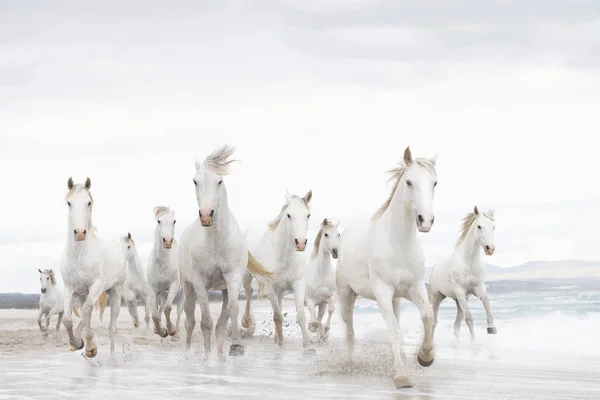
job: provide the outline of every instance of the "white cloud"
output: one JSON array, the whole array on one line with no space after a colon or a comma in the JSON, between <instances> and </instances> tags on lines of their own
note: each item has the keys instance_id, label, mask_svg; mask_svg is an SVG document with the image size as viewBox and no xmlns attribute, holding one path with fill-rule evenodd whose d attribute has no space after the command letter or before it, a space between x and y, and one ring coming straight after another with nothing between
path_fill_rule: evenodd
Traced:
<instances>
[{"instance_id":1,"label":"white cloud","mask_svg":"<svg viewBox=\"0 0 600 400\"><path fill-rule=\"evenodd\" d=\"M0 283L0 292L30 283L16 270L35 271L40 263L57 263L64 242L66 213L63 200L69 175L79 182L90 176L95 199L94 218L103 234L115 237L130 230L148 254L154 227L151 211L156 204L170 204L177 213L179 235L197 214L192 180L195 158L207 155L216 146L229 142L239 147L232 175L226 178L231 207L243 228L263 224L278 213L286 189L301 194L313 189L313 233L324 216L342 219L342 229L370 216L387 195L385 171L398 161L406 144L419 156L439 154L436 223L431 233L421 236L429 261L452 248L461 216L476 204L497 209L497 252L488 262L506 267L533 259L598 258L594 229L600 217L597 207L600 191L591 173L599 169L593 139L599 129L600 81L596 73L600 11L597 5L554 0L542 3L465 1L459 11L438 1L397 3L392 1L312 2L271 1L251 6L233 2L180 2L176 5L157 2L138 7L134 1L116 8L101 2L72 3L66 6L7 4L0 6L0 165L4 212L0 237L0 268L11 277Z\"/></svg>"}]
</instances>

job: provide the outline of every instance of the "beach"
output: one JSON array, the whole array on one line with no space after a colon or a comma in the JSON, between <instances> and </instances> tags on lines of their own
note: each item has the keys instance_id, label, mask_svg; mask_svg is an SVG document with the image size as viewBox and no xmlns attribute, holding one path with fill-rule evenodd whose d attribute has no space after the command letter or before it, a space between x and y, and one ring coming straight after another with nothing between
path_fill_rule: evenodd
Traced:
<instances>
[{"instance_id":1,"label":"beach","mask_svg":"<svg viewBox=\"0 0 600 400\"><path fill-rule=\"evenodd\" d=\"M142 327L134 328L126 307L121 308L118 325L116 358L109 360L108 334L109 310L105 313L103 322L99 322L98 311L94 311L93 319L99 351L96 359L88 360L81 355L82 351L70 352L64 325L58 333L42 334L36 323L37 310L0 310L0 399L104 399L109 398L146 399L150 398L263 399L299 398L334 399L600 399L600 347L597 340L600 327L600 293L582 293L568 286L547 293L496 295L491 302L498 330L498 335L486 335L485 313L478 300L471 298L469 302L475 323L477 338L473 343L463 322L460 342L453 337L452 328L455 312L454 302L446 300L441 307L435 338L436 360L430 368L421 368L416 361L416 351L422 337L422 326L417 308L405 300L400 322L404 335L407 369L415 384L414 388L395 390L392 381L392 359L384 323L374 302L359 298L355 310L356 353L354 362L348 362L344 338L344 328L338 310L334 313L330 337L327 343L313 342L314 354L304 354L292 298L289 294L284 301L284 325L285 345L281 350L273 342L272 312L266 299L253 301L253 309L257 327L254 338L243 340L246 355L217 360L214 336L211 356L205 361L200 324L200 310L196 309L196 322L191 352L184 352L185 332L182 315L180 340L162 339L146 328L143 322L143 308L139 307ZM212 319L215 324L221 307L220 302L212 302ZM229 338L224 345L228 354Z\"/></svg>"}]
</instances>

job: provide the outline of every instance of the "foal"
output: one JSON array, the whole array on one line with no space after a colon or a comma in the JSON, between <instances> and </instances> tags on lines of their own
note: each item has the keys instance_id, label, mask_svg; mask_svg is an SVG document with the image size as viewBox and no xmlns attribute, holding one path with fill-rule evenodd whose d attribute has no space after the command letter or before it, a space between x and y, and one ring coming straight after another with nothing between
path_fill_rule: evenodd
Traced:
<instances>
[{"instance_id":1,"label":"foal","mask_svg":"<svg viewBox=\"0 0 600 400\"><path fill-rule=\"evenodd\" d=\"M58 318L56 327L56 331L58 331L62 322L64 314L64 298L61 290L56 287L56 281L54 273L52 269L47 269L43 271L38 269L40 274L41 294L39 304L39 312L37 321L41 331L45 333L47 331L51 318L54 314L58 314ZM45 315L45 326L42 325L42 319Z\"/></svg>"}]
</instances>

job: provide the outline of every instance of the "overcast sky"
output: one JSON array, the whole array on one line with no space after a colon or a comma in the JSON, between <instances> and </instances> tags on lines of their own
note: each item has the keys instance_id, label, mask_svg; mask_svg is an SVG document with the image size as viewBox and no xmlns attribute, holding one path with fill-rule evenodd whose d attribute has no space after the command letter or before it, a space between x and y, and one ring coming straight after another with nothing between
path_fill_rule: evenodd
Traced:
<instances>
[{"instance_id":1,"label":"overcast sky","mask_svg":"<svg viewBox=\"0 0 600 400\"><path fill-rule=\"evenodd\" d=\"M198 214L193 184L194 162L225 142L236 146L238 162L225 180L232 209L243 229L265 223L278 214L287 190L302 195L313 189L310 243L323 217L340 218L342 230L369 216L381 205L390 189L385 172L399 161L408 144L416 157L438 154L438 187L434 203L436 221L431 233L419 235L429 264L454 246L461 217L475 206L497 209L496 252L487 262L508 267L532 260L599 259L600 191L594 172L599 170L596 141L600 130L600 1L549 0L511 1L278 0L248 1L36 1L0 3L0 173L2 186L0 244L0 291L38 291L37 268L58 268L66 237L67 210L63 200L69 175L78 183L90 176L95 200L94 220L103 236L116 237L131 231L145 264L154 233L153 207L160 204L172 205L177 215L177 237Z\"/></svg>"}]
</instances>

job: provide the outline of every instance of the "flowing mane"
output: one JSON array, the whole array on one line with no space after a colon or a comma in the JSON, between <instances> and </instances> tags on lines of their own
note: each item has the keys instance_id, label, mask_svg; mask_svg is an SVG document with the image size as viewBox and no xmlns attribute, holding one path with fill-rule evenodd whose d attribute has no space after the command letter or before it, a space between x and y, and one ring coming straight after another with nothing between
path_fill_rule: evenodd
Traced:
<instances>
[{"instance_id":1,"label":"flowing mane","mask_svg":"<svg viewBox=\"0 0 600 400\"><path fill-rule=\"evenodd\" d=\"M279 214L275 219L268 223L268 226L270 230L272 230L276 229L280 222L284 212L287 207L288 207L289 203L286 202L282 207ZM305 199L296 195L291 195L292 199L300 201L307 209L309 212L310 210L310 206L306 201Z\"/></svg>"},{"instance_id":2,"label":"flowing mane","mask_svg":"<svg viewBox=\"0 0 600 400\"><path fill-rule=\"evenodd\" d=\"M326 228L330 228L334 226L329 219L326 219L321 225L320 229L317 234L315 238L312 255L311 258L313 259L317 257L321 239L323 233Z\"/></svg>"},{"instance_id":3,"label":"flowing mane","mask_svg":"<svg viewBox=\"0 0 600 400\"><path fill-rule=\"evenodd\" d=\"M461 230L461 234L458 239L456 243L456 247L460 246L465 239L472 225L477 218L480 214L494 221L494 217L488 213L483 212L479 211L478 213L472 212L466 214L463 218L460 229Z\"/></svg>"},{"instance_id":4,"label":"flowing mane","mask_svg":"<svg viewBox=\"0 0 600 400\"><path fill-rule=\"evenodd\" d=\"M94 200L91 191L87 188L86 188L85 184L74 184L72 188L68 191L65 197L65 201L68 201L69 198L75 194L80 192L87 191L91 201L90 210L90 215L88 223L89 223L89 229L88 229L90 233L97 233L97 228L93 225L92 220L92 209L94 204Z\"/></svg>"},{"instance_id":5,"label":"flowing mane","mask_svg":"<svg viewBox=\"0 0 600 400\"><path fill-rule=\"evenodd\" d=\"M166 206L159 205L154 208L154 211L155 219L162 217L162 216L171 212L170 207Z\"/></svg>"},{"instance_id":6,"label":"flowing mane","mask_svg":"<svg viewBox=\"0 0 600 400\"><path fill-rule=\"evenodd\" d=\"M392 174L388 181L388 182L394 180L393 188L389 195L387 199L373 215L370 220L376 220L380 218L390 205L394 195L397 190L401 180L409 166L402 161L401 161L398 166L386 172ZM435 174L435 164L432 160L425 158L415 158L413 162L426 169Z\"/></svg>"},{"instance_id":7,"label":"flowing mane","mask_svg":"<svg viewBox=\"0 0 600 400\"><path fill-rule=\"evenodd\" d=\"M203 163L205 168L221 176L229 175L230 171L231 163L238 161L234 159L230 160L229 159L235 151L235 147L230 145L224 145L214 150L210 155L208 155L205 159Z\"/></svg>"}]
</instances>

